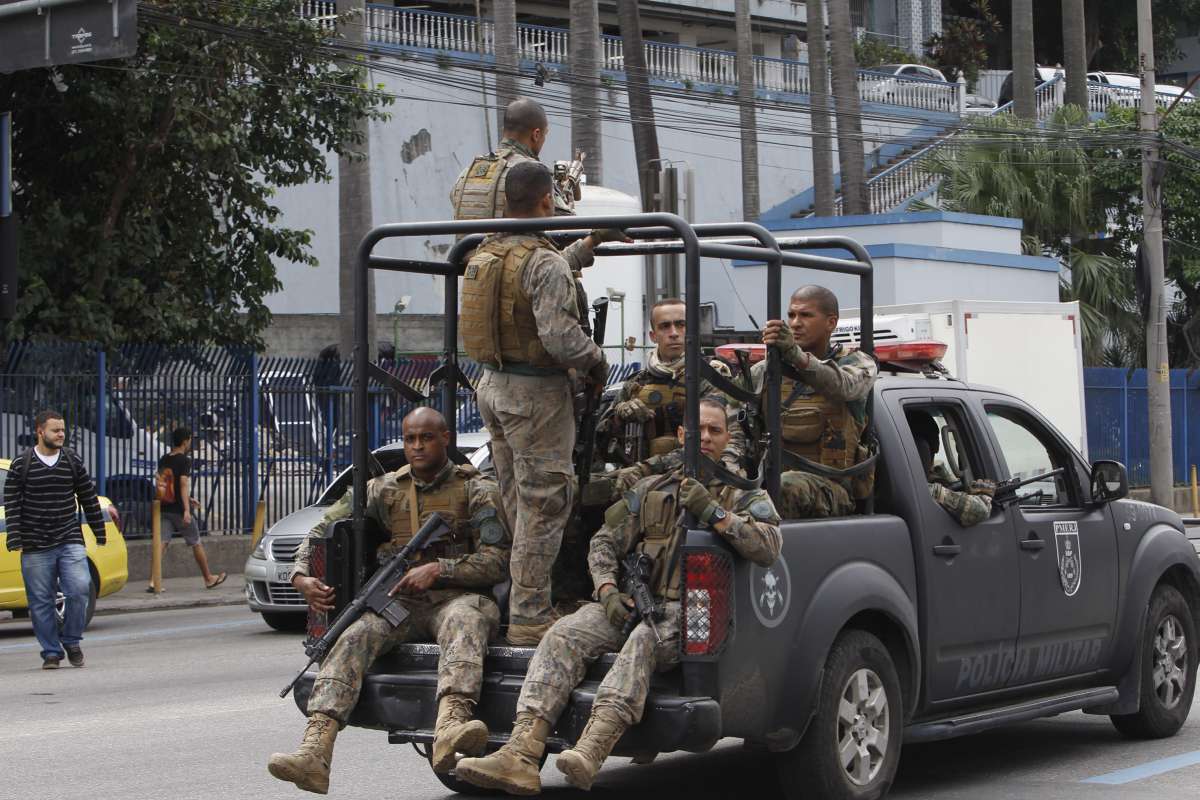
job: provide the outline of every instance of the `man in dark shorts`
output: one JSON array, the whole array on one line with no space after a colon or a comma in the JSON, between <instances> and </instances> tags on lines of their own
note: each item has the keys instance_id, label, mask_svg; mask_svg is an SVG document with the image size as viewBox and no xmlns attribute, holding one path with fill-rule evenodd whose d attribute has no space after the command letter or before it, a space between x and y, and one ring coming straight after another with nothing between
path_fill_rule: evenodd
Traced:
<instances>
[{"instance_id":1,"label":"man in dark shorts","mask_svg":"<svg viewBox=\"0 0 1200 800\"><path fill-rule=\"evenodd\" d=\"M192 432L186 427L178 427L172 433L172 450L160 458L157 469L158 494L161 505L161 517L164 551L172 536L179 533L187 545L191 546L196 561L199 566L207 588L214 588L226 580L228 573L222 572L214 576L209 569L206 552L201 542L198 527L192 513L192 508L200 505L190 494L190 484L191 462L187 454L191 446ZM147 591L154 592L152 585Z\"/></svg>"}]
</instances>

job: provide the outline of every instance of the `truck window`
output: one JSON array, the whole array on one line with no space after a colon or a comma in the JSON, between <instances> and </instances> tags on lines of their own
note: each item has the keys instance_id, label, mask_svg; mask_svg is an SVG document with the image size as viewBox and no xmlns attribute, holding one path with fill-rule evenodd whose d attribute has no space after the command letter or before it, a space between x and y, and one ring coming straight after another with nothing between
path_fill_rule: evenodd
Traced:
<instances>
[{"instance_id":1,"label":"truck window","mask_svg":"<svg viewBox=\"0 0 1200 800\"><path fill-rule=\"evenodd\" d=\"M1024 507L1076 505L1077 492L1073 490L1071 464L1054 438L1040 423L1015 409L1002 406L987 406L987 417L998 443L1009 473L1005 478L1027 478L1061 467L1067 468L1063 474L1027 485L1019 490L1019 504Z\"/></svg>"},{"instance_id":2,"label":"truck window","mask_svg":"<svg viewBox=\"0 0 1200 800\"><path fill-rule=\"evenodd\" d=\"M961 411L952 404L928 405L905 405L904 409L914 443L930 479L956 490L968 484L980 475L978 451L971 440L968 427L964 423Z\"/></svg>"}]
</instances>

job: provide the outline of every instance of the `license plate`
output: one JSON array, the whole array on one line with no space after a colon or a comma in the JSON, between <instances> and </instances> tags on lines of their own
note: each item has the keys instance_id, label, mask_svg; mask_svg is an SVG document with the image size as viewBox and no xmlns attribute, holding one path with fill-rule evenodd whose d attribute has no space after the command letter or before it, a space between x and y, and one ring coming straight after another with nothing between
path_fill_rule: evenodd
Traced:
<instances>
[{"instance_id":1,"label":"license plate","mask_svg":"<svg viewBox=\"0 0 1200 800\"><path fill-rule=\"evenodd\" d=\"M275 581L281 583L290 583L290 580L292 572L292 567L277 566L275 569Z\"/></svg>"}]
</instances>

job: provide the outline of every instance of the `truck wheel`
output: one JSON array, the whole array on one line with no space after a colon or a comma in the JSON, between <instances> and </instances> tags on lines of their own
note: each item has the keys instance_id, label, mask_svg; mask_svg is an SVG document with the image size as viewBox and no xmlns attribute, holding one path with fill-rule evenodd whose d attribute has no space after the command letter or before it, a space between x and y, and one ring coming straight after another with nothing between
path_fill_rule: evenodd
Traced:
<instances>
[{"instance_id":1,"label":"truck wheel","mask_svg":"<svg viewBox=\"0 0 1200 800\"><path fill-rule=\"evenodd\" d=\"M1140 656L1141 660L1140 710L1134 714L1110 716L1112 723L1126 737L1141 739L1155 739L1173 736L1186 720L1192 704L1197 666L1197 648L1192 614L1183 596L1171 585L1159 585L1150 600Z\"/></svg>"},{"instance_id":2,"label":"truck wheel","mask_svg":"<svg viewBox=\"0 0 1200 800\"><path fill-rule=\"evenodd\" d=\"M307 621L307 615L303 613L277 612L268 612L264 611L261 616L266 624L276 631L289 632L302 632L306 629Z\"/></svg>"},{"instance_id":3,"label":"truck wheel","mask_svg":"<svg viewBox=\"0 0 1200 800\"><path fill-rule=\"evenodd\" d=\"M864 631L851 630L839 635L829 654L814 716L802 740L794 750L778 755L777 768L781 787L786 798L808 797L835 800L873 800L887 795L899 762L903 725L903 703L898 677L890 654L877 637Z\"/></svg>"}]
</instances>

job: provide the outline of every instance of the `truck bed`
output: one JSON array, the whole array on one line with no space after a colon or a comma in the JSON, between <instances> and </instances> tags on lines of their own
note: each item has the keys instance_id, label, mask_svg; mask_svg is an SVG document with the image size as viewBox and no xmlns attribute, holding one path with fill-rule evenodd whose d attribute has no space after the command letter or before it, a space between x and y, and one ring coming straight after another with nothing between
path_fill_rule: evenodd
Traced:
<instances>
[{"instance_id":1,"label":"truck bed","mask_svg":"<svg viewBox=\"0 0 1200 800\"><path fill-rule=\"evenodd\" d=\"M436 690L439 647L435 644L403 644L376 662L365 678L360 699L349 721L351 725L388 731L392 743L431 743L437 710ZM642 722L623 736L614 753L627 756L644 755L678 750L700 752L710 749L722 736L721 712L717 701L708 697L690 697L681 695L681 669L654 676ZM515 713L516 703L534 648L491 646L484 667L484 689L475 715L487 724L493 745L498 746L507 740ZM583 681L574 691L547 744L549 752L561 752L578 740L589 716L598 685L613 663L616 655L609 653L592 665ZM315 674L309 671L296 686L295 699L301 711L306 710Z\"/></svg>"}]
</instances>

